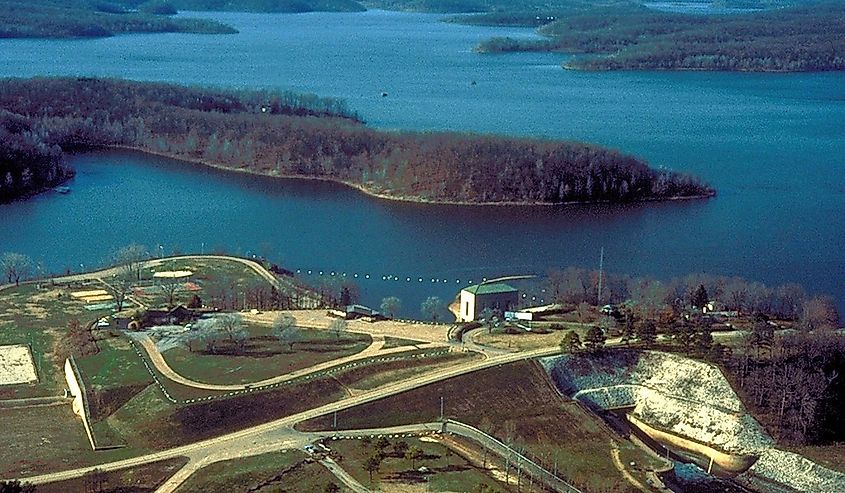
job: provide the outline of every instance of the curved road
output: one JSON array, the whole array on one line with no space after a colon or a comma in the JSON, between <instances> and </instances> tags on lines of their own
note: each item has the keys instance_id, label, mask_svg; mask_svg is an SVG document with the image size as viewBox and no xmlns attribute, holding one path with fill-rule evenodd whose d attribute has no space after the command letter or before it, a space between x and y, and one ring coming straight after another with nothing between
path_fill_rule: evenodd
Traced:
<instances>
[{"instance_id":1,"label":"curved road","mask_svg":"<svg viewBox=\"0 0 845 493\"><path fill-rule=\"evenodd\" d=\"M292 427L299 422L411 390L426 385L495 366L559 353L559 348L544 348L527 352L490 355L487 359L468 362L464 364L438 369L430 373L395 382L299 413L218 437L153 453L113 462L18 479L36 484L64 480L79 477L95 468L105 471L109 471L138 466L176 457L188 457L189 462L157 491L164 493L172 492L191 474L203 466L214 462L301 446L309 442L313 435L295 431ZM211 258L238 262L249 267L278 289L280 284L273 274L256 262L246 259L224 256L193 256L169 257L169 259L206 259ZM56 277L53 281L64 282L106 277L118 274L122 267L117 266L90 273ZM152 360L160 359L162 373L166 364L158 351L148 351ZM185 379L172 370L166 375L181 383L180 378L193 384L207 385ZM142 263L146 267L158 265L165 259L154 259ZM275 378L282 379L295 378L293 373ZM229 386L212 386L214 390L225 390ZM301 371L308 373L319 370L310 368ZM333 366L338 364L338 360L326 363ZM147 338L145 346L154 344ZM240 390L244 386L233 386Z\"/></svg>"},{"instance_id":2,"label":"curved road","mask_svg":"<svg viewBox=\"0 0 845 493\"><path fill-rule=\"evenodd\" d=\"M236 391L290 381L307 375L375 356L381 356L410 351L415 348L405 346L383 349L385 341L383 336L373 336L373 341L370 346L358 353L349 356L328 361L306 368L260 381L241 384L211 384L188 379L171 368L148 334L127 332L126 334L141 344L156 369L167 378L177 383L194 388L215 391ZM447 345L429 344L415 346L424 349L442 347Z\"/></svg>"},{"instance_id":3,"label":"curved road","mask_svg":"<svg viewBox=\"0 0 845 493\"><path fill-rule=\"evenodd\" d=\"M230 457L247 456L296 446L303 438L307 439L308 435L296 431L292 428L296 423L414 389L422 386L495 366L523 360L552 355L559 353L558 348L547 348L522 353L494 356L484 360L468 362L464 364L437 370L431 373L396 382L305 411L249 428L210 439L128 459L98 465L29 477L19 479L37 484L62 480L78 477L95 468L108 471L137 466L171 458L185 456L198 461L205 457L221 460Z\"/></svg>"}]
</instances>

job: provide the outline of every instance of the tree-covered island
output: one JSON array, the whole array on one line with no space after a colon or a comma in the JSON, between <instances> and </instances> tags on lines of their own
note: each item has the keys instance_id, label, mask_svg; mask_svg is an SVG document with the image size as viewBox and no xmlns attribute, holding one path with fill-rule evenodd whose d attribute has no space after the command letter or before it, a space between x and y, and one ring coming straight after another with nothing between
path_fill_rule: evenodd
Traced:
<instances>
[{"instance_id":1,"label":"tree-covered island","mask_svg":"<svg viewBox=\"0 0 845 493\"><path fill-rule=\"evenodd\" d=\"M713 196L713 188L685 174L649 168L641 159L585 143L453 133L384 132L368 128L341 101L286 93L217 91L164 84L94 79L40 78L27 80L9 79L0 82L0 202L34 193L63 181L73 172L62 163L63 152L109 146L123 146L213 166L269 176L315 178L341 182L374 195L412 201L464 203L530 203L625 202Z\"/></svg>"},{"instance_id":2,"label":"tree-covered island","mask_svg":"<svg viewBox=\"0 0 845 493\"><path fill-rule=\"evenodd\" d=\"M29 0L25 2L13 0L0 0L0 38L87 38L112 36L117 34L175 32L205 34L229 34L237 32L234 28L209 19L172 18L176 11L172 4L161 0L140 1L134 0L93 1L77 0Z\"/></svg>"},{"instance_id":3,"label":"tree-covered island","mask_svg":"<svg viewBox=\"0 0 845 493\"><path fill-rule=\"evenodd\" d=\"M821 2L778 9L731 15L698 15L663 12L635 4L594 7L575 6L542 16L527 14L489 14L475 19L464 17L456 20L460 22L518 24L543 23L538 32L546 38L533 40L506 38L494 38L481 43L475 50L486 53L521 51L554 51L581 55L566 63L565 68L593 70L702 70L791 72L845 70L845 4L838 2Z\"/></svg>"}]
</instances>

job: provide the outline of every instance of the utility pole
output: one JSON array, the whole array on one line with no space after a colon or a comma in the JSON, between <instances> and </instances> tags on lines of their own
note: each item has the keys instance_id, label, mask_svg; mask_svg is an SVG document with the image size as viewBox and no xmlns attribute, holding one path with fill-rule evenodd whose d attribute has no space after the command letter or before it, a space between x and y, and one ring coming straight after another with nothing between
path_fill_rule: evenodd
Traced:
<instances>
[{"instance_id":1,"label":"utility pole","mask_svg":"<svg viewBox=\"0 0 845 493\"><path fill-rule=\"evenodd\" d=\"M603 263L604 251L602 246L600 256L600 266L598 284L598 290L597 305L601 308L602 291L603 285Z\"/></svg>"},{"instance_id":2,"label":"utility pole","mask_svg":"<svg viewBox=\"0 0 845 493\"><path fill-rule=\"evenodd\" d=\"M441 394L440 399L440 421L443 422L444 420L444 398Z\"/></svg>"},{"instance_id":3,"label":"utility pole","mask_svg":"<svg viewBox=\"0 0 845 493\"><path fill-rule=\"evenodd\" d=\"M333 429L336 429L337 427L337 411L335 410L333 414Z\"/></svg>"}]
</instances>

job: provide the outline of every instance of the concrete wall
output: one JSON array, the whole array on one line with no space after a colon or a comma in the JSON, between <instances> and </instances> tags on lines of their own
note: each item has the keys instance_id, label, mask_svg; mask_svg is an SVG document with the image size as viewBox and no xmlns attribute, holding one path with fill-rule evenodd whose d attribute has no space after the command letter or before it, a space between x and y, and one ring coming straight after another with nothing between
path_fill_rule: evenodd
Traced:
<instances>
[{"instance_id":1,"label":"concrete wall","mask_svg":"<svg viewBox=\"0 0 845 493\"><path fill-rule=\"evenodd\" d=\"M95 439L91 429L90 416L88 410L86 392L82 380L72 356L66 360L64 367L65 375L69 391L73 398L72 403L72 408L74 413L80 416L86 433L93 450L97 450Z\"/></svg>"},{"instance_id":2,"label":"concrete wall","mask_svg":"<svg viewBox=\"0 0 845 493\"><path fill-rule=\"evenodd\" d=\"M692 452L698 455L712 459L714 463L724 470L734 473L739 473L744 472L750 468L759 457L755 455L735 455L722 452L706 445L695 442L677 435L660 430L645 423L634 416L629 414L628 419L631 424L641 430L654 440L671 445L680 449Z\"/></svg>"}]
</instances>

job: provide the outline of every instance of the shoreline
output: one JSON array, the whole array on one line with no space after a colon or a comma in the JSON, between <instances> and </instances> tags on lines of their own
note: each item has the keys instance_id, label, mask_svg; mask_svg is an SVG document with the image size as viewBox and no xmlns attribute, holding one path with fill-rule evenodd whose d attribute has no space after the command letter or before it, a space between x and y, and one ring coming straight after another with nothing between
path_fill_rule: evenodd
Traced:
<instances>
[{"instance_id":1,"label":"shoreline","mask_svg":"<svg viewBox=\"0 0 845 493\"><path fill-rule=\"evenodd\" d=\"M362 184L327 176L318 176L287 174L268 174L244 168L236 168L210 162L200 158L192 158L174 155L164 152L123 145L109 145L100 149L108 149L126 150L156 156L223 171L275 179L294 180L307 180L329 182L339 184L356 190L369 197L397 202L431 205L466 206L541 206L545 207L609 204L636 204L640 203L697 200L709 199L717 195L716 190L709 194L704 194L685 196L643 198L627 202L617 202L606 200L555 202L512 201L482 202L446 200L434 200L421 197L391 195L373 190Z\"/></svg>"}]
</instances>

